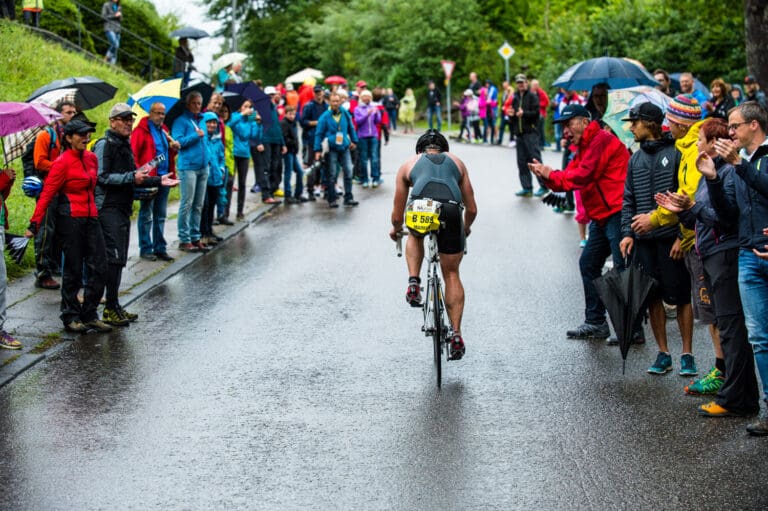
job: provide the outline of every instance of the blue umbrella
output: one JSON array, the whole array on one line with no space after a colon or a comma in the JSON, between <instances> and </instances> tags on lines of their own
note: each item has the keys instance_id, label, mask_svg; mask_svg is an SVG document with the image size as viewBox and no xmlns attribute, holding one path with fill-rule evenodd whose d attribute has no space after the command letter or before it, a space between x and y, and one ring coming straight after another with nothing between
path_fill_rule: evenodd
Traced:
<instances>
[{"instance_id":1,"label":"blue umbrella","mask_svg":"<svg viewBox=\"0 0 768 511\"><path fill-rule=\"evenodd\" d=\"M589 90L595 85L606 82L611 89L619 89L642 85L656 86L658 83L651 74L641 67L625 59L612 57L599 57L580 62L572 66L567 70L553 83L553 87L562 87L568 90Z\"/></svg>"},{"instance_id":2,"label":"blue umbrella","mask_svg":"<svg viewBox=\"0 0 768 511\"><path fill-rule=\"evenodd\" d=\"M694 77L693 79L694 83L694 89L699 91L703 93L706 97L709 97L710 92L706 85L698 79ZM671 73L670 78L671 86L675 89L679 91L681 90L679 78L682 73L678 72L676 73Z\"/></svg>"},{"instance_id":3,"label":"blue umbrella","mask_svg":"<svg viewBox=\"0 0 768 511\"><path fill-rule=\"evenodd\" d=\"M245 98L249 99L260 116L264 127L269 127L272 125L271 106L270 107L271 100L269 96L257 85L253 81L242 83L226 85L226 90L239 94Z\"/></svg>"},{"instance_id":4,"label":"blue umbrella","mask_svg":"<svg viewBox=\"0 0 768 511\"><path fill-rule=\"evenodd\" d=\"M170 33L170 37L178 38L195 39L195 40L203 38L209 37L209 35L206 31L191 26L187 26L180 29L178 29Z\"/></svg>"}]
</instances>

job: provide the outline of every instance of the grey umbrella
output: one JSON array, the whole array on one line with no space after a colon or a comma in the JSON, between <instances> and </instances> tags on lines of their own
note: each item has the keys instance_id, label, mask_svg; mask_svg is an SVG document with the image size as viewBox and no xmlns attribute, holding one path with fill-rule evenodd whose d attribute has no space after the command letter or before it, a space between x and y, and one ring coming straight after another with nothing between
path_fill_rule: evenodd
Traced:
<instances>
[{"instance_id":1,"label":"grey umbrella","mask_svg":"<svg viewBox=\"0 0 768 511\"><path fill-rule=\"evenodd\" d=\"M195 39L195 40L211 36L206 31L191 26L187 26L176 30L170 33L170 37L178 38Z\"/></svg>"},{"instance_id":2,"label":"grey umbrella","mask_svg":"<svg viewBox=\"0 0 768 511\"><path fill-rule=\"evenodd\" d=\"M75 89L75 101L77 108L81 111L91 109L112 99L117 92L117 88L106 82L96 77L90 76L72 77L54 81L39 88L30 95L25 101L30 102L39 97L54 90L65 89Z\"/></svg>"}]
</instances>

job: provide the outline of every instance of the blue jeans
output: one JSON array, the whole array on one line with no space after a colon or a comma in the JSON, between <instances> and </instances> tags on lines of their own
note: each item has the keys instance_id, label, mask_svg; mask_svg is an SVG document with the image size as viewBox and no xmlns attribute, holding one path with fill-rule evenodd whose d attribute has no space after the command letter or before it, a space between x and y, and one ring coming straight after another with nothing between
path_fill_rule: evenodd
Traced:
<instances>
[{"instance_id":1,"label":"blue jeans","mask_svg":"<svg viewBox=\"0 0 768 511\"><path fill-rule=\"evenodd\" d=\"M619 244L622 239L620 225L621 215L619 211L608 218L601 227L595 220L590 223L588 241L582 252L579 263L585 296L585 322L591 324L599 324L605 321L605 308L593 283L594 279L600 277L606 258L611 254L614 267L620 270L624 270L624 262L619 249Z\"/></svg>"},{"instance_id":2,"label":"blue jeans","mask_svg":"<svg viewBox=\"0 0 768 511\"><path fill-rule=\"evenodd\" d=\"M283 176L284 184L283 182L284 196L287 198L293 195L295 198L299 198L303 191L303 168L299 161L297 154L289 152L283 155ZM291 177L294 171L296 174L296 188L295 193L292 194Z\"/></svg>"},{"instance_id":3,"label":"blue jeans","mask_svg":"<svg viewBox=\"0 0 768 511\"><path fill-rule=\"evenodd\" d=\"M364 182L368 181L368 161L370 158L370 178L375 181L380 179L379 143L376 137L359 138L358 149L358 153L361 173L361 177Z\"/></svg>"},{"instance_id":4,"label":"blue jeans","mask_svg":"<svg viewBox=\"0 0 768 511\"><path fill-rule=\"evenodd\" d=\"M753 349L755 361L763 388L763 398L768 400L768 267L768 261L758 258L753 252L743 249L739 251L738 270L739 289L748 333L748 339Z\"/></svg>"},{"instance_id":5,"label":"blue jeans","mask_svg":"<svg viewBox=\"0 0 768 511\"><path fill-rule=\"evenodd\" d=\"M335 185L338 175L340 163L344 176L344 201L353 200L352 187L353 168L350 151L348 148L343 151L330 150L328 153L328 168L325 177L328 199L329 203L337 201Z\"/></svg>"},{"instance_id":6,"label":"blue jeans","mask_svg":"<svg viewBox=\"0 0 768 511\"><path fill-rule=\"evenodd\" d=\"M179 241L183 243L197 242L201 238L200 225L202 211L207 187L208 169L206 168L194 170L181 170L177 172L180 180L180 189L181 195L177 221Z\"/></svg>"},{"instance_id":7,"label":"blue jeans","mask_svg":"<svg viewBox=\"0 0 768 511\"><path fill-rule=\"evenodd\" d=\"M390 128L395 131L397 130L397 114L398 112L396 108L390 108L392 109L387 109L387 112L389 119Z\"/></svg>"},{"instance_id":8,"label":"blue jeans","mask_svg":"<svg viewBox=\"0 0 768 511\"><path fill-rule=\"evenodd\" d=\"M164 226L167 214L167 205L170 188L162 186L160 186L156 195L153 199L147 200L141 200L137 223L138 229L140 253L142 255L151 254L155 253L160 254L167 252L167 243L164 237Z\"/></svg>"},{"instance_id":9,"label":"blue jeans","mask_svg":"<svg viewBox=\"0 0 768 511\"><path fill-rule=\"evenodd\" d=\"M563 127L562 123L557 123L552 125L554 126L555 151L560 152L561 150L561 141L563 137Z\"/></svg>"},{"instance_id":10,"label":"blue jeans","mask_svg":"<svg viewBox=\"0 0 768 511\"><path fill-rule=\"evenodd\" d=\"M429 129L433 129L433 119L435 115L437 118L437 130L441 131L442 120L441 117L441 107L436 105L432 106L428 106L428 121Z\"/></svg>"},{"instance_id":11,"label":"blue jeans","mask_svg":"<svg viewBox=\"0 0 768 511\"><path fill-rule=\"evenodd\" d=\"M117 55L120 43L120 38L121 34L113 31L106 31L105 34L108 41L110 45L107 50L106 55L107 61L111 64L116 64L117 60Z\"/></svg>"}]
</instances>

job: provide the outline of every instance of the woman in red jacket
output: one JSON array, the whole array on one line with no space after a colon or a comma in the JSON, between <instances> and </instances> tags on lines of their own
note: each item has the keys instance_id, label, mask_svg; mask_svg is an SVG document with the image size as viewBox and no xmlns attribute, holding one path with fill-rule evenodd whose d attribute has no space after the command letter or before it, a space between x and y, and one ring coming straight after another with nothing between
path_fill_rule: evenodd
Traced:
<instances>
[{"instance_id":1,"label":"woman in red jacket","mask_svg":"<svg viewBox=\"0 0 768 511\"><path fill-rule=\"evenodd\" d=\"M53 197L60 196L56 213L57 233L61 240L64 257L61 293L62 293L61 316L65 329L71 332L84 332L91 330L108 333L112 328L98 319L97 307L103 294L106 268L106 249L95 203L95 191L98 169L97 157L85 149L90 139L90 133L95 131L95 124L80 120L72 120L64 128L64 138L61 143L65 150L54 162L45 183L25 236L29 238L34 236ZM76 293L84 286L84 302L80 304ZM87 281L83 283L83 265L87 268Z\"/></svg>"}]
</instances>

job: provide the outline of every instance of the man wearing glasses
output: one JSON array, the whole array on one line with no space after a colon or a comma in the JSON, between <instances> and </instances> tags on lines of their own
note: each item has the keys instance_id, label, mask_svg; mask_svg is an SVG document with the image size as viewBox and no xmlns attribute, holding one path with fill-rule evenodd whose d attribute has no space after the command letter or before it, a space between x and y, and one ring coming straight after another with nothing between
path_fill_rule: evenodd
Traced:
<instances>
[{"instance_id":1,"label":"man wearing glasses","mask_svg":"<svg viewBox=\"0 0 768 511\"><path fill-rule=\"evenodd\" d=\"M175 178L175 157L180 145L169 136L168 129L163 123L166 111L165 105L159 101L150 106L149 115L140 120L131 135L131 145L136 165L140 167L161 154L166 158L154 169L150 170L149 176L158 176L169 175ZM174 260L167 252L167 243L164 237L164 227L166 216L169 188L165 187L160 187L155 195L141 200L137 223L139 237L140 257L145 260L154 261L159 260L169 262Z\"/></svg>"},{"instance_id":2,"label":"man wearing glasses","mask_svg":"<svg viewBox=\"0 0 768 511\"><path fill-rule=\"evenodd\" d=\"M768 240L768 139L768 113L757 102L751 101L740 104L729 112L728 131L730 139L715 140L715 149L719 156L735 167L736 178L732 187L724 186L711 161L703 152L696 163L706 178L712 203L719 215L727 219L738 219L739 250L738 269L739 290L748 333L763 388L763 399L768 395L768 292L768 260L763 258ZM768 411L764 408L763 413L758 420L747 425L747 430L751 435L768 436Z\"/></svg>"}]
</instances>

